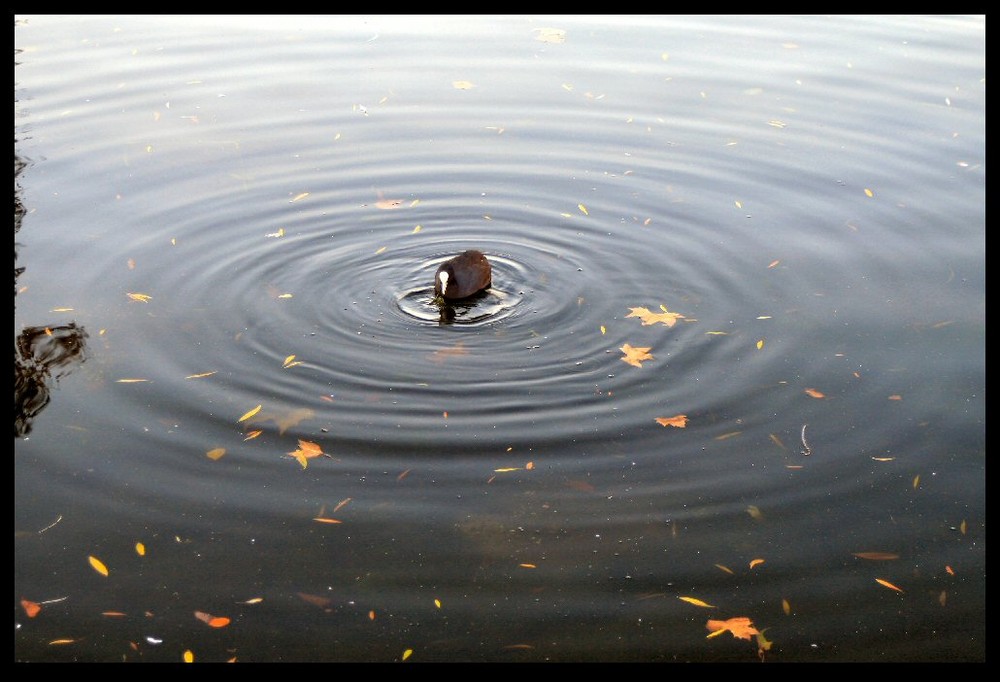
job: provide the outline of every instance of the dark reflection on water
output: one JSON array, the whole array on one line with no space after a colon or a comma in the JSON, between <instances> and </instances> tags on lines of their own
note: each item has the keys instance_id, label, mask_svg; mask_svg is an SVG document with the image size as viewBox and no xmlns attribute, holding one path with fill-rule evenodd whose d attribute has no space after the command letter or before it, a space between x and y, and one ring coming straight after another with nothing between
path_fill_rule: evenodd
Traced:
<instances>
[{"instance_id":1,"label":"dark reflection on water","mask_svg":"<svg viewBox=\"0 0 1000 682\"><path fill-rule=\"evenodd\" d=\"M985 660L985 42L983 18L585 17L351 17L332 18L28 17L15 25L15 660L44 660L243 661L980 661ZM432 276L442 261L472 247L493 263L493 285L474 299L438 306ZM708 619L750 618L764 638L706 637ZM622 361L624 345L650 349L639 367ZM635 309L680 316L643 325Z\"/></svg>"}]
</instances>

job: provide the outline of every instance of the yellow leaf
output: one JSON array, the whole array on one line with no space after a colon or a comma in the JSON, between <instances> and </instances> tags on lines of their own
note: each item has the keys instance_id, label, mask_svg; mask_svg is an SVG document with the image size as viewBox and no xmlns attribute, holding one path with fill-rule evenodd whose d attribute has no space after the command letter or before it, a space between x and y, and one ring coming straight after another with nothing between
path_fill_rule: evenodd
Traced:
<instances>
[{"instance_id":1,"label":"yellow leaf","mask_svg":"<svg viewBox=\"0 0 1000 682\"><path fill-rule=\"evenodd\" d=\"M582 204L578 204L578 209L585 215L589 215L589 213L586 207Z\"/></svg>"},{"instance_id":2,"label":"yellow leaf","mask_svg":"<svg viewBox=\"0 0 1000 682\"><path fill-rule=\"evenodd\" d=\"M225 448L215 448L206 452L207 457L213 460L217 460L221 458L225 454L226 450Z\"/></svg>"},{"instance_id":3,"label":"yellow leaf","mask_svg":"<svg viewBox=\"0 0 1000 682\"><path fill-rule=\"evenodd\" d=\"M141 293L137 293L127 292L127 296L131 299L140 302L147 302L151 300L151 296Z\"/></svg>"},{"instance_id":4,"label":"yellow leaf","mask_svg":"<svg viewBox=\"0 0 1000 682\"><path fill-rule=\"evenodd\" d=\"M630 313L624 317L629 318L635 317L641 319L643 326L653 325L657 323L661 323L668 327L673 327L676 323L678 319L685 319L684 315L671 312L661 305L662 313L655 313L644 307L638 307L630 308Z\"/></svg>"},{"instance_id":5,"label":"yellow leaf","mask_svg":"<svg viewBox=\"0 0 1000 682\"><path fill-rule=\"evenodd\" d=\"M699 599L692 597L682 596L677 598L698 607L709 608L715 608L715 606L707 603Z\"/></svg>"},{"instance_id":6,"label":"yellow leaf","mask_svg":"<svg viewBox=\"0 0 1000 682\"><path fill-rule=\"evenodd\" d=\"M870 198L872 198L874 196L872 190L865 188L864 193Z\"/></svg>"},{"instance_id":7,"label":"yellow leaf","mask_svg":"<svg viewBox=\"0 0 1000 682\"><path fill-rule=\"evenodd\" d=\"M638 367L642 366L642 361L653 359L653 355L650 354L651 347L633 347L627 343L619 348L625 355L620 359L633 366Z\"/></svg>"},{"instance_id":8,"label":"yellow leaf","mask_svg":"<svg viewBox=\"0 0 1000 682\"><path fill-rule=\"evenodd\" d=\"M313 520L317 522L329 524L340 524L343 522L337 519L320 517L315 517Z\"/></svg>"},{"instance_id":9,"label":"yellow leaf","mask_svg":"<svg viewBox=\"0 0 1000 682\"><path fill-rule=\"evenodd\" d=\"M879 578L875 578L876 582L888 588L896 591L901 593L905 592L902 589L885 580Z\"/></svg>"},{"instance_id":10,"label":"yellow leaf","mask_svg":"<svg viewBox=\"0 0 1000 682\"><path fill-rule=\"evenodd\" d=\"M294 354L292 355L287 356L283 362L283 367L287 367L295 358L296 357Z\"/></svg>"},{"instance_id":11,"label":"yellow leaf","mask_svg":"<svg viewBox=\"0 0 1000 682\"><path fill-rule=\"evenodd\" d=\"M263 602L263 598L257 597L249 599L241 603L251 605L257 604Z\"/></svg>"},{"instance_id":12,"label":"yellow leaf","mask_svg":"<svg viewBox=\"0 0 1000 682\"><path fill-rule=\"evenodd\" d=\"M564 43L566 38L566 34L565 30L550 28L539 28L533 30L537 33L536 40L543 42L558 44Z\"/></svg>"},{"instance_id":13,"label":"yellow leaf","mask_svg":"<svg viewBox=\"0 0 1000 682\"><path fill-rule=\"evenodd\" d=\"M135 545L135 549L136 553L140 556L144 556L146 551L143 543L138 541Z\"/></svg>"},{"instance_id":14,"label":"yellow leaf","mask_svg":"<svg viewBox=\"0 0 1000 682\"><path fill-rule=\"evenodd\" d=\"M50 311L52 312L71 312L75 310L74 308L68 307L58 307L60 308L55 308Z\"/></svg>"},{"instance_id":15,"label":"yellow leaf","mask_svg":"<svg viewBox=\"0 0 1000 682\"><path fill-rule=\"evenodd\" d=\"M757 506L753 505L749 505L746 510L749 515L756 520L759 521L763 520L763 514Z\"/></svg>"},{"instance_id":16,"label":"yellow leaf","mask_svg":"<svg viewBox=\"0 0 1000 682\"><path fill-rule=\"evenodd\" d=\"M183 661L186 663L192 663L194 660L194 656L193 652L189 650L185 650L183 653Z\"/></svg>"},{"instance_id":17,"label":"yellow leaf","mask_svg":"<svg viewBox=\"0 0 1000 682\"><path fill-rule=\"evenodd\" d=\"M765 342L764 339L759 339L756 343L756 348L759 350L763 348Z\"/></svg>"},{"instance_id":18,"label":"yellow leaf","mask_svg":"<svg viewBox=\"0 0 1000 682\"><path fill-rule=\"evenodd\" d=\"M309 196L310 192L304 192L297 195L291 199L290 203L293 203L305 198Z\"/></svg>"},{"instance_id":19,"label":"yellow leaf","mask_svg":"<svg viewBox=\"0 0 1000 682\"><path fill-rule=\"evenodd\" d=\"M106 577L109 575L109 571L107 567L100 560L93 556L89 556L88 560L93 569L102 575Z\"/></svg>"},{"instance_id":20,"label":"yellow leaf","mask_svg":"<svg viewBox=\"0 0 1000 682\"><path fill-rule=\"evenodd\" d=\"M604 335L605 335L606 331L606 329L604 325L601 325L600 328L601 334Z\"/></svg>"},{"instance_id":21,"label":"yellow leaf","mask_svg":"<svg viewBox=\"0 0 1000 682\"><path fill-rule=\"evenodd\" d=\"M116 383L140 383L149 382L149 379L139 378L125 378L116 380Z\"/></svg>"},{"instance_id":22,"label":"yellow leaf","mask_svg":"<svg viewBox=\"0 0 1000 682\"><path fill-rule=\"evenodd\" d=\"M417 234L418 233L422 230L422 226L420 225L416 225L418 226L415 226L411 233L413 234Z\"/></svg>"},{"instance_id":23,"label":"yellow leaf","mask_svg":"<svg viewBox=\"0 0 1000 682\"><path fill-rule=\"evenodd\" d=\"M49 642L49 645L65 645L73 643L77 640L74 639L57 639Z\"/></svg>"},{"instance_id":24,"label":"yellow leaf","mask_svg":"<svg viewBox=\"0 0 1000 682\"><path fill-rule=\"evenodd\" d=\"M655 421L664 427L671 426L679 428L685 428L687 421L687 415L677 415L672 417L659 417L655 418Z\"/></svg>"},{"instance_id":25,"label":"yellow leaf","mask_svg":"<svg viewBox=\"0 0 1000 682\"><path fill-rule=\"evenodd\" d=\"M454 88L463 90L467 90L475 87L473 83L469 81L460 80L458 81L453 81L452 84Z\"/></svg>"},{"instance_id":26,"label":"yellow leaf","mask_svg":"<svg viewBox=\"0 0 1000 682\"><path fill-rule=\"evenodd\" d=\"M965 535L967 531L967 525L965 520L963 519L959 527L961 535Z\"/></svg>"},{"instance_id":27,"label":"yellow leaf","mask_svg":"<svg viewBox=\"0 0 1000 682\"><path fill-rule=\"evenodd\" d=\"M790 604L787 599L782 599L782 608L785 615L791 615L791 608Z\"/></svg>"},{"instance_id":28,"label":"yellow leaf","mask_svg":"<svg viewBox=\"0 0 1000 682\"><path fill-rule=\"evenodd\" d=\"M213 375L218 371L211 371L203 373L186 376L185 379L194 379L206 377Z\"/></svg>"},{"instance_id":29,"label":"yellow leaf","mask_svg":"<svg viewBox=\"0 0 1000 682\"><path fill-rule=\"evenodd\" d=\"M413 651L412 649L407 649L403 652L402 657L402 661L406 660L412 655Z\"/></svg>"},{"instance_id":30,"label":"yellow leaf","mask_svg":"<svg viewBox=\"0 0 1000 682\"><path fill-rule=\"evenodd\" d=\"M258 413L262 409L262 405L259 404L254 408L247 412L242 416L238 419L238 423L245 421L249 419Z\"/></svg>"},{"instance_id":31,"label":"yellow leaf","mask_svg":"<svg viewBox=\"0 0 1000 682\"><path fill-rule=\"evenodd\" d=\"M916 489L919 487L920 478L919 474L914 477L912 485L913 488Z\"/></svg>"},{"instance_id":32,"label":"yellow leaf","mask_svg":"<svg viewBox=\"0 0 1000 682\"><path fill-rule=\"evenodd\" d=\"M434 603L436 607L436 608L440 609L441 607L441 603L439 599L434 599Z\"/></svg>"}]
</instances>

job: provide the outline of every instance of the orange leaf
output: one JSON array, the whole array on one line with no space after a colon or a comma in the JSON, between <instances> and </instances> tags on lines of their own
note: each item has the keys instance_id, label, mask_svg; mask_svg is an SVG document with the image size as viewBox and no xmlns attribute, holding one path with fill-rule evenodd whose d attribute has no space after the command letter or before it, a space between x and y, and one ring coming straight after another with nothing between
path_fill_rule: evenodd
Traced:
<instances>
[{"instance_id":1,"label":"orange leaf","mask_svg":"<svg viewBox=\"0 0 1000 682\"><path fill-rule=\"evenodd\" d=\"M905 591L889 582L882 579L876 578L876 582L888 588L896 591L902 593Z\"/></svg>"},{"instance_id":2,"label":"orange leaf","mask_svg":"<svg viewBox=\"0 0 1000 682\"><path fill-rule=\"evenodd\" d=\"M821 392L812 388L805 389L805 393L815 398L823 398L826 396Z\"/></svg>"},{"instance_id":3,"label":"orange leaf","mask_svg":"<svg viewBox=\"0 0 1000 682\"><path fill-rule=\"evenodd\" d=\"M262 405L257 405L256 407L247 412L238 419L238 422L243 422L257 414L262 409Z\"/></svg>"},{"instance_id":4,"label":"orange leaf","mask_svg":"<svg viewBox=\"0 0 1000 682\"><path fill-rule=\"evenodd\" d=\"M653 359L653 356L648 352L652 349L649 347L633 347L626 342L620 349L625 355L620 359L633 366L638 367L642 366L642 361Z\"/></svg>"},{"instance_id":5,"label":"orange leaf","mask_svg":"<svg viewBox=\"0 0 1000 682\"><path fill-rule=\"evenodd\" d=\"M341 524L342 521L335 519L331 518L315 517L313 520L317 522L331 524Z\"/></svg>"},{"instance_id":6,"label":"orange leaf","mask_svg":"<svg viewBox=\"0 0 1000 682\"><path fill-rule=\"evenodd\" d=\"M644 307L635 307L630 309L630 313L624 317L629 318L635 317L641 319L643 327L660 323L668 327L674 326L678 319L685 319L684 315L671 312L664 308L662 313L655 313Z\"/></svg>"},{"instance_id":7,"label":"orange leaf","mask_svg":"<svg viewBox=\"0 0 1000 682\"><path fill-rule=\"evenodd\" d=\"M41 608L40 604L22 598L20 603L26 614L30 618L34 618L40 612Z\"/></svg>"},{"instance_id":8,"label":"orange leaf","mask_svg":"<svg viewBox=\"0 0 1000 682\"><path fill-rule=\"evenodd\" d=\"M708 637L714 637L728 630L735 638L751 640L751 636L761 634L753 626L750 618L746 617L735 617L724 621L720 620L708 620L706 624L707 629L711 631Z\"/></svg>"},{"instance_id":9,"label":"orange leaf","mask_svg":"<svg viewBox=\"0 0 1000 682\"><path fill-rule=\"evenodd\" d=\"M672 417L659 417L655 418L655 421L664 427L669 426L673 426L679 428L686 428L687 416L685 415L677 415Z\"/></svg>"},{"instance_id":10,"label":"orange leaf","mask_svg":"<svg viewBox=\"0 0 1000 682\"><path fill-rule=\"evenodd\" d=\"M765 562L765 561L766 560L757 558L750 561L749 566L752 569L761 564Z\"/></svg>"},{"instance_id":11,"label":"orange leaf","mask_svg":"<svg viewBox=\"0 0 1000 682\"><path fill-rule=\"evenodd\" d=\"M226 452L226 448L215 448L206 452L206 456L210 459L217 460L224 456Z\"/></svg>"},{"instance_id":12,"label":"orange leaf","mask_svg":"<svg viewBox=\"0 0 1000 682\"><path fill-rule=\"evenodd\" d=\"M217 628L224 627L230 623L230 619L226 617L222 617L214 616L205 612L195 611L194 616L198 619L213 627Z\"/></svg>"},{"instance_id":13,"label":"orange leaf","mask_svg":"<svg viewBox=\"0 0 1000 682\"><path fill-rule=\"evenodd\" d=\"M693 597L682 596L677 598L693 605L705 608L715 608L715 606Z\"/></svg>"},{"instance_id":14,"label":"orange leaf","mask_svg":"<svg viewBox=\"0 0 1000 682\"><path fill-rule=\"evenodd\" d=\"M891 560L898 559L900 555L887 552L880 552L876 551L874 552L859 552L851 553L856 557L869 560Z\"/></svg>"}]
</instances>

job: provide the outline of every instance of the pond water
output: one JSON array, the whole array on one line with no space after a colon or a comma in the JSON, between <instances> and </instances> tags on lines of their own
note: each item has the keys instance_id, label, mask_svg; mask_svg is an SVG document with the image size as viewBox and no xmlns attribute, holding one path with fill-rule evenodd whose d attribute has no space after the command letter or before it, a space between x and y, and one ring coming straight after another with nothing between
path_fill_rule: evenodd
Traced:
<instances>
[{"instance_id":1,"label":"pond water","mask_svg":"<svg viewBox=\"0 0 1000 682\"><path fill-rule=\"evenodd\" d=\"M181 17L19 16L15 22L15 661L686 661L985 661L985 17L472 17L408 16ZM442 307L433 300L433 272L443 260L470 247L482 250L493 265L492 287L477 298Z\"/></svg>"}]
</instances>

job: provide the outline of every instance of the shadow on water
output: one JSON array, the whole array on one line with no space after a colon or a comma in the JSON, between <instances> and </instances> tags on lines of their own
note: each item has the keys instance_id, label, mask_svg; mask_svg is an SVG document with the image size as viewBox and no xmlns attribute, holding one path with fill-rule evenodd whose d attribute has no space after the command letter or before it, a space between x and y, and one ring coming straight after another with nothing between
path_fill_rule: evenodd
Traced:
<instances>
[{"instance_id":1,"label":"shadow on water","mask_svg":"<svg viewBox=\"0 0 1000 682\"><path fill-rule=\"evenodd\" d=\"M87 335L85 329L74 322L58 325L41 325L25 327L15 338L14 359L14 438L29 434L35 418L50 401L51 382L70 372L74 367L84 361ZM15 138L14 177L14 223L15 237L19 232L25 212L17 177L28 164L17 155ZM26 268L18 266L17 244L15 240L14 253L14 297L18 292L18 279Z\"/></svg>"}]
</instances>

